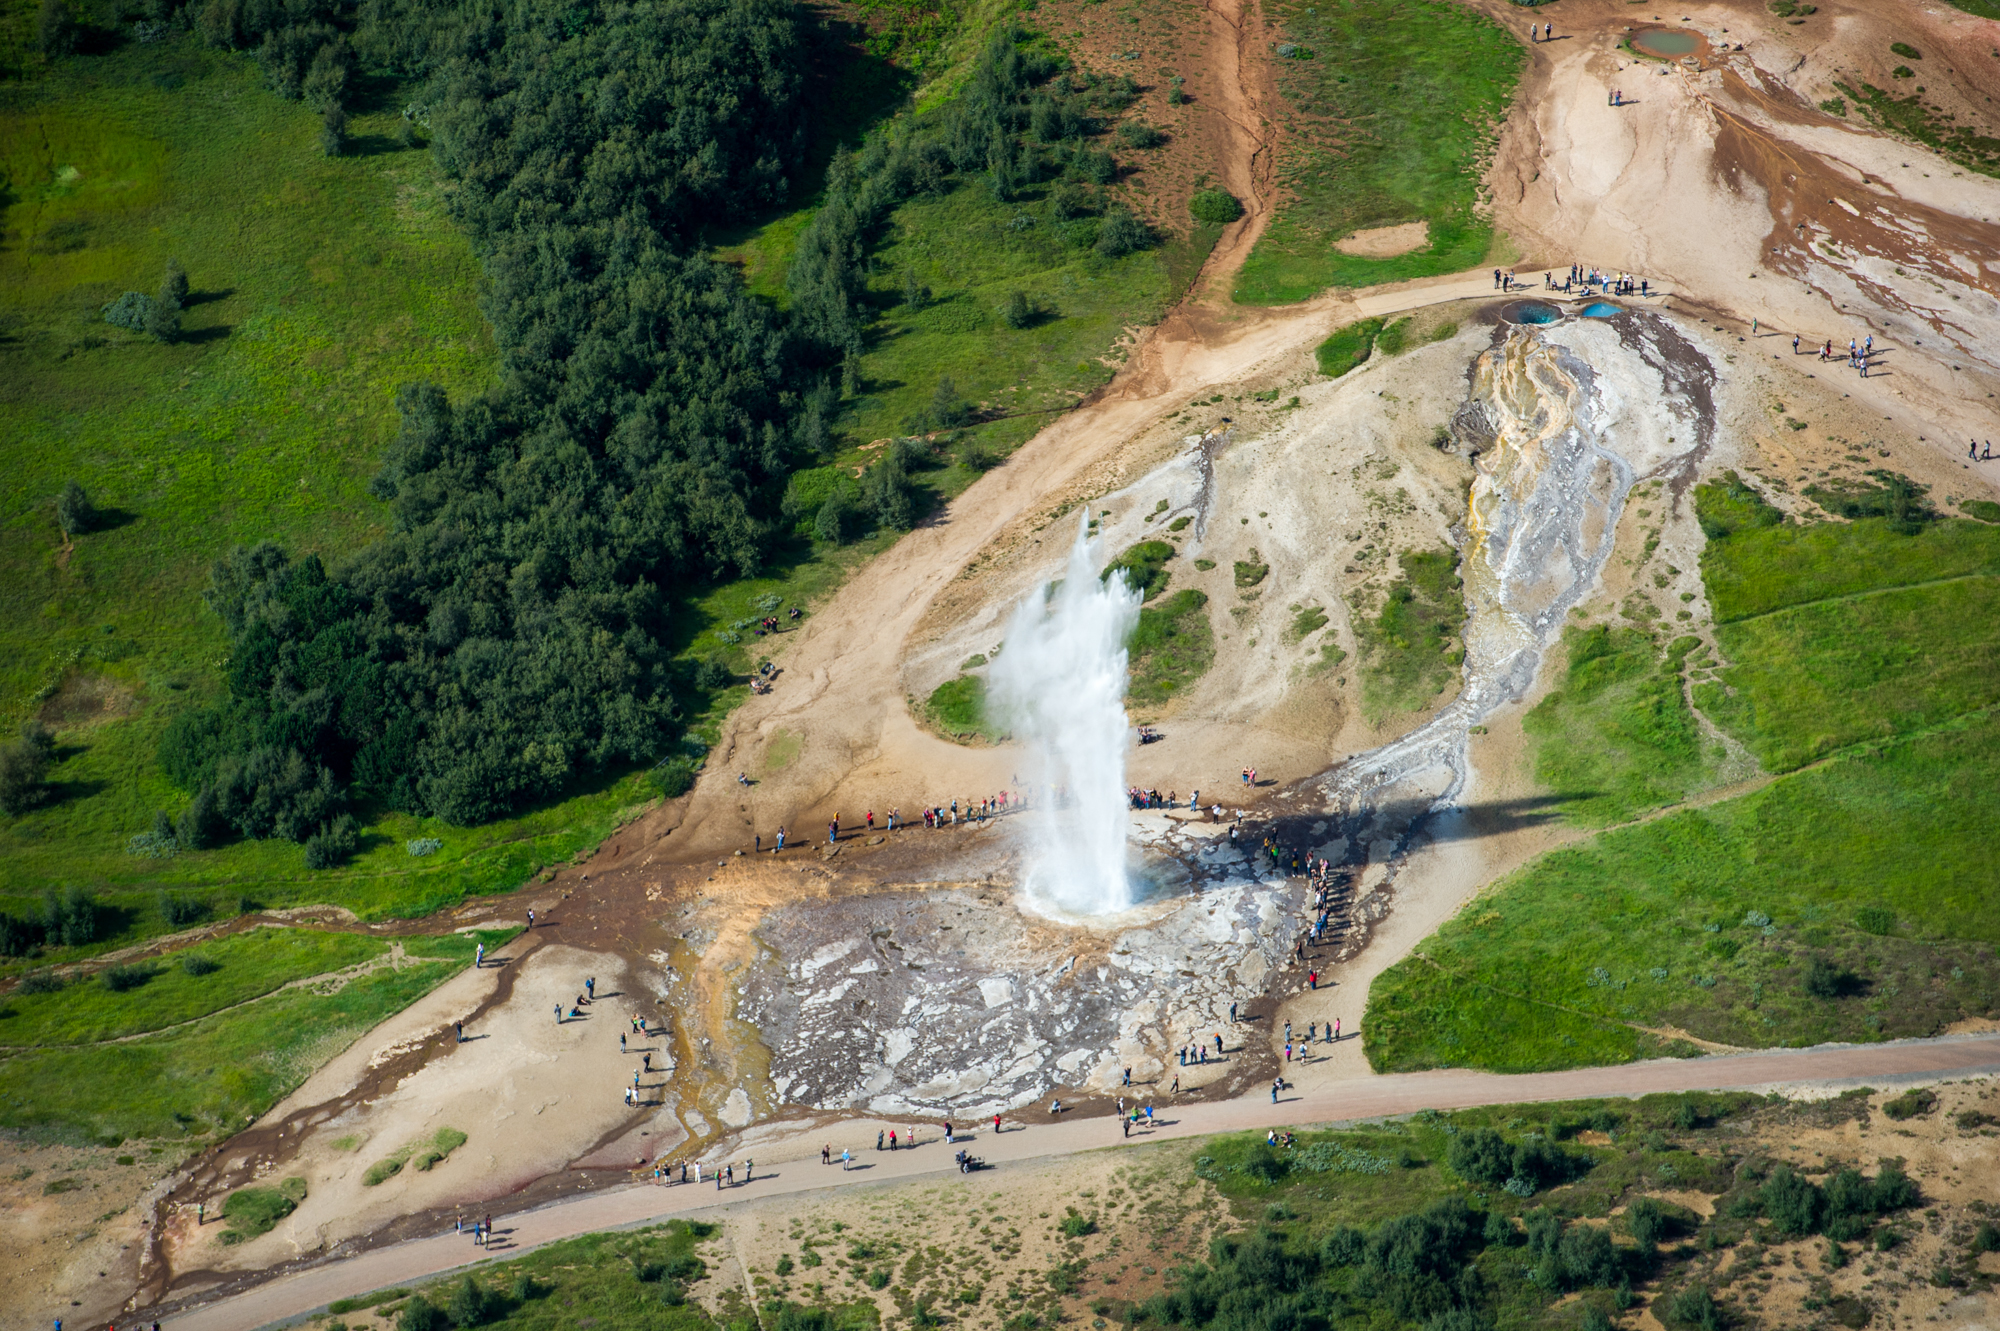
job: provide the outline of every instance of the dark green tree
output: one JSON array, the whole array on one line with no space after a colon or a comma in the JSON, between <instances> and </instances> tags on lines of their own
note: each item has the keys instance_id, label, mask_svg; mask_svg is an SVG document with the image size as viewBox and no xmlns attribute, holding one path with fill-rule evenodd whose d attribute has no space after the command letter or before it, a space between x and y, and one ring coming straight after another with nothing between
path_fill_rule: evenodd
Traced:
<instances>
[{"instance_id":1,"label":"dark green tree","mask_svg":"<svg viewBox=\"0 0 2000 1331\"><path fill-rule=\"evenodd\" d=\"M56 512L59 524L67 536L73 537L92 530L96 526L98 514L87 493L76 480L68 480L57 497Z\"/></svg>"},{"instance_id":2,"label":"dark green tree","mask_svg":"<svg viewBox=\"0 0 2000 1331\"><path fill-rule=\"evenodd\" d=\"M66 0L42 0L37 18L36 35L37 47L43 56L53 59L74 54L80 44L81 30Z\"/></svg>"},{"instance_id":3,"label":"dark green tree","mask_svg":"<svg viewBox=\"0 0 2000 1331\"><path fill-rule=\"evenodd\" d=\"M1153 236L1149 228L1129 211L1121 207L1115 207L1107 212L1101 224L1095 250L1101 257L1114 258L1149 247L1153 242Z\"/></svg>"},{"instance_id":4,"label":"dark green tree","mask_svg":"<svg viewBox=\"0 0 2000 1331\"><path fill-rule=\"evenodd\" d=\"M323 154L328 157L337 157L343 154L346 144L347 116L345 111L337 101L326 104L322 114L319 143Z\"/></svg>"},{"instance_id":5,"label":"dark green tree","mask_svg":"<svg viewBox=\"0 0 2000 1331\"><path fill-rule=\"evenodd\" d=\"M19 741L0 749L0 810L10 814L20 814L43 803L48 796L47 773L53 759L54 735L37 721L23 724Z\"/></svg>"}]
</instances>

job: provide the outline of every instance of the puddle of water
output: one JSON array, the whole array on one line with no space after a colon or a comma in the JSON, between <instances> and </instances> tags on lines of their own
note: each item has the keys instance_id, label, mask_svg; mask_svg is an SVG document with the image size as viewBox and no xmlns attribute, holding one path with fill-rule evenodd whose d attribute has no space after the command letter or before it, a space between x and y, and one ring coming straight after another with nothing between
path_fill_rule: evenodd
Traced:
<instances>
[{"instance_id":1,"label":"puddle of water","mask_svg":"<svg viewBox=\"0 0 2000 1331\"><path fill-rule=\"evenodd\" d=\"M1646 54L1667 58L1672 58L1695 53L1701 46L1702 40L1699 34L1683 30L1649 30L1632 35L1631 44L1634 49Z\"/></svg>"},{"instance_id":2,"label":"puddle of water","mask_svg":"<svg viewBox=\"0 0 2000 1331\"><path fill-rule=\"evenodd\" d=\"M1559 322L1562 317L1561 310L1544 302L1532 300L1524 300L1511 305L1502 311L1502 317L1513 323L1536 325L1549 325Z\"/></svg>"},{"instance_id":3,"label":"puddle of water","mask_svg":"<svg viewBox=\"0 0 2000 1331\"><path fill-rule=\"evenodd\" d=\"M1623 307L1605 301L1594 301L1584 307L1581 312L1584 316L1594 318L1608 318L1623 313Z\"/></svg>"}]
</instances>

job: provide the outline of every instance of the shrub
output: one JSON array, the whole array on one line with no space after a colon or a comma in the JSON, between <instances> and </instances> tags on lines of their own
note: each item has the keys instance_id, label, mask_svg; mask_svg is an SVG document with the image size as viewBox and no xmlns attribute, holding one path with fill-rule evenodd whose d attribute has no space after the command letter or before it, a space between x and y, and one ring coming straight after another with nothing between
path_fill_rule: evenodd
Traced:
<instances>
[{"instance_id":1,"label":"shrub","mask_svg":"<svg viewBox=\"0 0 2000 1331\"><path fill-rule=\"evenodd\" d=\"M1098 215L1102 206L1091 191L1073 182L1063 181L1055 185L1047 198L1050 214L1058 220L1070 220L1081 217Z\"/></svg>"},{"instance_id":2,"label":"shrub","mask_svg":"<svg viewBox=\"0 0 2000 1331\"><path fill-rule=\"evenodd\" d=\"M1080 1214L1074 1207L1070 1207L1060 1222L1059 1227L1064 1236L1071 1238L1080 1238L1096 1232L1098 1227L1094 1218Z\"/></svg>"},{"instance_id":3,"label":"shrub","mask_svg":"<svg viewBox=\"0 0 2000 1331\"><path fill-rule=\"evenodd\" d=\"M1823 956L1815 955L1808 959L1802 978L1802 988L1808 996L1823 999L1832 999L1842 996L1849 978Z\"/></svg>"},{"instance_id":4,"label":"shrub","mask_svg":"<svg viewBox=\"0 0 2000 1331\"><path fill-rule=\"evenodd\" d=\"M337 102L327 105L322 114L322 123L319 142L323 156L340 157L345 149L347 125L347 114Z\"/></svg>"},{"instance_id":5,"label":"shrub","mask_svg":"<svg viewBox=\"0 0 2000 1331\"><path fill-rule=\"evenodd\" d=\"M1922 57L1919 51L1910 44L1898 41L1891 44L1889 49L1895 54L1906 59L1921 59Z\"/></svg>"},{"instance_id":6,"label":"shrub","mask_svg":"<svg viewBox=\"0 0 2000 1331\"><path fill-rule=\"evenodd\" d=\"M56 512L59 523L65 533L71 536L82 534L95 528L98 521L98 514L85 489L75 479L69 479L65 484L56 501Z\"/></svg>"},{"instance_id":7,"label":"shrub","mask_svg":"<svg viewBox=\"0 0 2000 1331\"><path fill-rule=\"evenodd\" d=\"M673 799L685 794L693 787L696 775L694 764L686 757L676 756L656 765L648 776L655 790L662 798Z\"/></svg>"},{"instance_id":8,"label":"shrub","mask_svg":"<svg viewBox=\"0 0 2000 1331\"><path fill-rule=\"evenodd\" d=\"M1154 240L1151 230L1128 210L1121 207L1112 207L1106 214L1100 227L1095 249L1097 254L1106 258L1115 258L1150 247Z\"/></svg>"},{"instance_id":9,"label":"shrub","mask_svg":"<svg viewBox=\"0 0 2000 1331\"><path fill-rule=\"evenodd\" d=\"M442 839L431 837L409 839L406 843L406 853L413 858L425 857L435 853L443 847Z\"/></svg>"},{"instance_id":10,"label":"shrub","mask_svg":"<svg viewBox=\"0 0 2000 1331\"><path fill-rule=\"evenodd\" d=\"M1159 147L1166 142L1166 135L1155 127L1142 121L1126 121L1119 126L1118 136L1121 141L1136 149L1150 149Z\"/></svg>"},{"instance_id":11,"label":"shrub","mask_svg":"<svg viewBox=\"0 0 2000 1331\"><path fill-rule=\"evenodd\" d=\"M325 830L308 838L305 844L305 861L307 869L320 870L337 867L352 857L358 847L359 839L359 828L351 815L341 814L330 823Z\"/></svg>"},{"instance_id":12,"label":"shrub","mask_svg":"<svg viewBox=\"0 0 2000 1331\"><path fill-rule=\"evenodd\" d=\"M201 899L163 891L157 895L158 909L163 922L171 929L182 929L201 920L209 913L208 904Z\"/></svg>"},{"instance_id":13,"label":"shrub","mask_svg":"<svg viewBox=\"0 0 2000 1331\"><path fill-rule=\"evenodd\" d=\"M219 963L207 957L191 953L184 956L181 961L182 970L191 977L198 977L208 975L220 969Z\"/></svg>"},{"instance_id":14,"label":"shrub","mask_svg":"<svg viewBox=\"0 0 2000 1331\"><path fill-rule=\"evenodd\" d=\"M128 291L102 308L102 314L106 322L135 333L146 333L153 316L154 301L140 292Z\"/></svg>"},{"instance_id":15,"label":"shrub","mask_svg":"<svg viewBox=\"0 0 2000 1331\"><path fill-rule=\"evenodd\" d=\"M444 1311L453 1327L463 1328L476 1326L485 1321L493 1309L492 1302L486 1292L470 1274L466 1274L452 1290Z\"/></svg>"},{"instance_id":16,"label":"shrub","mask_svg":"<svg viewBox=\"0 0 2000 1331\"><path fill-rule=\"evenodd\" d=\"M1823 1223L1825 1210L1825 1197L1820 1188L1794 1173L1788 1165L1779 1164L1759 1191L1763 1212L1781 1234L1801 1236L1817 1232Z\"/></svg>"},{"instance_id":17,"label":"shrub","mask_svg":"<svg viewBox=\"0 0 2000 1331\"><path fill-rule=\"evenodd\" d=\"M96 941L99 930L97 907L93 897L79 888L69 887L58 893L52 889L44 894L43 921L46 940L59 946L78 947Z\"/></svg>"},{"instance_id":18,"label":"shrub","mask_svg":"<svg viewBox=\"0 0 2000 1331\"><path fill-rule=\"evenodd\" d=\"M112 965L100 973L100 981L108 991L120 993L141 987L153 978L156 972L150 968L142 965Z\"/></svg>"},{"instance_id":19,"label":"shrub","mask_svg":"<svg viewBox=\"0 0 2000 1331\"><path fill-rule=\"evenodd\" d=\"M1367 1236L1358 1228L1348 1225L1340 1225L1328 1234L1321 1244L1321 1261L1328 1266L1339 1267L1359 1265L1366 1259L1367 1247ZM1489 1231L1493 1217L1497 1212L1489 1216Z\"/></svg>"},{"instance_id":20,"label":"shrub","mask_svg":"<svg viewBox=\"0 0 2000 1331\"><path fill-rule=\"evenodd\" d=\"M1882 1110L1891 1119L1901 1121L1927 1114L1935 1108L1938 1102L1935 1092L1922 1088L1913 1088L1902 1095L1883 1103Z\"/></svg>"},{"instance_id":21,"label":"shrub","mask_svg":"<svg viewBox=\"0 0 2000 1331\"><path fill-rule=\"evenodd\" d=\"M1855 925L1867 933L1879 936L1887 935L1894 930L1896 923L1896 915L1891 909L1877 906L1871 906L1858 909L1854 917Z\"/></svg>"},{"instance_id":22,"label":"shrub","mask_svg":"<svg viewBox=\"0 0 2000 1331\"><path fill-rule=\"evenodd\" d=\"M1232 223L1242 217L1244 211L1240 202L1232 195L1222 190L1200 190L1191 197L1189 206L1191 215L1199 222L1215 225Z\"/></svg>"},{"instance_id":23,"label":"shrub","mask_svg":"<svg viewBox=\"0 0 2000 1331\"><path fill-rule=\"evenodd\" d=\"M61 974L47 970L31 972L23 976L17 984L16 993L22 996L32 996L58 992L66 986L67 981Z\"/></svg>"},{"instance_id":24,"label":"shrub","mask_svg":"<svg viewBox=\"0 0 2000 1331\"><path fill-rule=\"evenodd\" d=\"M1644 1196L1635 1199L1628 1207L1625 1216L1626 1227L1642 1253L1650 1257L1656 1250L1660 1240L1666 1236L1668 1223L1666 1211L1656 1199Z\"/></svg>"},{"instance_id":25,"label":"shrub","mask_svg":"<svg viewBox=\"0 0 2000 1331\"><path fill-rule=\"evenodd\" d=\"M1722 1311L1705 1285L1695 1284L1682 1289L1669 1302L1665 1320L1671 1325L1696 1331L1720 1331L1725 1324Z\"/></svg>"},{"instance_id":26,"label":"shrub","mask_svg":"<svg viewBox=\"0 0 2000 1331\"><path fill-rule=\"evenodd\" d=\"M403 1307L396 1324L399 1331L445 1331L450 1324L444 1312L436 1308L422 1295L417 1295Z\"/></svg>"},{"instance_id":27,"label":"shrub","mask_svg":"<svg viewBox=\"0 0 2000 1331\"><path fill-rule=\"evenodd\" d=\"M1617 1255L1608 1232L1604 1227L1589 1225L1570 1225L1563 1234L1557 1252L1557 1263L1567 1288L1607 1287L1618 1275Z\"/></svg>"},{"instance_id":28,"label":"shrub","mask_svg":"<svg viewBox=\"0 0 2000 1331\"><path fill-rule=\"evenodd\" d=\"M1697 486L1695 492L1697 519L1708 540L1724 539L1740 530L1750 530L1781 525L1785 522L1784 514L1765 500L1762 494L1733 471L1724 471L1719 481Z\"/></svg>"},{"instance_id":29,"label":"shrub","mask_svg":"<svg viewBox=\"0 0 2000 1331\"><path fill-rule=\"evenodd\" d=\"M1009 293L999 308L1001 318L1008 327L1018 330L1028 328L1034 322L1036 314L1035 306L1023 292L1014 291Z\"/></svg>"},{"instance_id":30,"label":"shrub","mask_svg":"<svg viewBox=\"0 0 2000 1331\"><path fill-rule=\"evenodd\" d=\"M198 792L182 812L175 825L175 839L181 848L189 850L206 849L218 844L229 830L227 820L222 816L215 791L204 788Z\"/></svg>"},{"instance_id":31,"label":"shrub","mask_svg":"<svg viewBox=\"0 0 2000 1331\"><path fill-rule=\"evenodd\" d=\"M42 928L38 922L20 918L0 911L0 956L21 957L28 955L42 939Z\"/></svg>"},{"instance_id":32,"label":"shrub","mask_svg":"<svg viewBox=\"0 0 2000 1331\"><path fill-rule=\"evenodd\" d=\"M36 38L37 47L43 56L53 59L67 56L75 52L80 42L81 30L65 0L42 0L37 19Z\"/></svg>"},{"instance_id":33,"label":"shrub","mask_svg":"<svg viewBox=\"0 0 2000 1331\"><path fill-rule=\"evenodd\" d=\"M54 755L54 738L52 732L34 721L23 725L19 742L0 749L0 809L10 814L20 814L41 804L49 795L46 777Z\"/></svg>"}]
</instances>

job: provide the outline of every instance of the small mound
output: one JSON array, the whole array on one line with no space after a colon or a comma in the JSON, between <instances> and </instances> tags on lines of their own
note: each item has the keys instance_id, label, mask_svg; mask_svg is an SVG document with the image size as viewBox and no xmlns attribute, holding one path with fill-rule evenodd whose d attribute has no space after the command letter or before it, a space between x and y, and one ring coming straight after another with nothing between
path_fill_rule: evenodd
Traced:
<instances>
[{"instance_id":1,"label":"small mound","mask_svg":"<svg viewBox=\"0 0 2000 1331\"><path fill-rule=\"evenodd\" d=\"M1428 221L1407 223L1358 231L1335 244L1334 248L1340 253L1352 256L1374 258L1396 257L1422 248L1429 244Z\"/></svg>"}]
</instances>

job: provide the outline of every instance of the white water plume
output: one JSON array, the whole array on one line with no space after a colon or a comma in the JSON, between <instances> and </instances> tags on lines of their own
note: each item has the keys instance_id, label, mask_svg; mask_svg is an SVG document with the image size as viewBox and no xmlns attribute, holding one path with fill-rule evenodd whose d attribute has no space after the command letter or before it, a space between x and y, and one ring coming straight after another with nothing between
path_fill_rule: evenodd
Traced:
<instances>
[{"instance_id":1,"label":"white water plume","mask_svg":"<svg viewBox=\"0 0 2000 1331\"><path fill-rule=\"evenodd\" d=\"M1122 575L1100 580L1087 530L1087 516L1080 516L1078 533L1061 580L1028 596L1014 613L988 679L993 704L1027 748L1036 810L1026 822L1027 864L1024 885L1030 895L1070 914L1097 915L1120 911L1132 904L1125 766L1128 729L1123 700L1127 684L1127 642L1136 623L1142 596Z\"/></svg>"}]
</instances>

